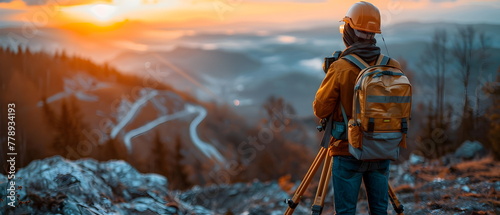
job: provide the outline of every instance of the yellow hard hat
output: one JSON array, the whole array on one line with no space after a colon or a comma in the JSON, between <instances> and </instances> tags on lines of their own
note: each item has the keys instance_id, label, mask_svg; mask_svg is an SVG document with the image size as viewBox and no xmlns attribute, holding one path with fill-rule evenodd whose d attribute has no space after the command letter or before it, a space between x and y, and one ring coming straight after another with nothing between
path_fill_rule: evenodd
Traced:
<instances>
[{"instance_id":1,"label":"yellow hard hat","mask_svg":"<svg viewBox=\"0 0 500 215\"><path fill-rule=\"evenodd\" d=\"M381 33L381 28L380 30L381 22L380 13L377 7L372 4L367 2L363 1L356 3L350 8L345 16L342 21L348 23L354 29L361 31L373 33Z\"/></svg>"}]
</instances>

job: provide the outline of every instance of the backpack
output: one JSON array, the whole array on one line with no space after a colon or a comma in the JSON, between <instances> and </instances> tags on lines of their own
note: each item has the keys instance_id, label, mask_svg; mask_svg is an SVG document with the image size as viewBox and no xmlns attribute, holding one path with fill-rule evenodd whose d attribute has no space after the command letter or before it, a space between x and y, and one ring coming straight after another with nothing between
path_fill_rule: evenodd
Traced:
<instances>
[{"instance_id":1,"label":"backpack","mask_svg":"<svg viewBox=\"0 0 500 215\"><path fill-rule=\"evenodd\" d=\"M355 55L349 55L342 57L361 69L356 81L354 89L353 106L353 117L349 119L347 125L348 129L349 152L359 160L373 160L384 159L397 160L399 156L400 147L406 148L406 139L409 123L411 111L411 106L412 88L410 82L401 69L387 65L390 58L381 54L378 59L375 66L371 66Z\"/></svg>"}]
</instances>

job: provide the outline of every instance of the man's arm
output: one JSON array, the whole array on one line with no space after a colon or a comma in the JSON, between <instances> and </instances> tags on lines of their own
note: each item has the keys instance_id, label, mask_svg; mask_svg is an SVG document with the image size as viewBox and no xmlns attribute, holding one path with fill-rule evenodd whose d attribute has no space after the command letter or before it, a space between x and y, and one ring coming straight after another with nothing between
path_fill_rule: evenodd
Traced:
<instances>
[{"instance_id":1,"label":"man's arm","mask_svg":"<svg viewBox=\"0 0 500 215\"><path fill-rule=\"evenodd\" d=\"M338 100L340 87L338 81L337 83L338 77L338 71L334 71L336 70L334 64L334 62L330 67L327 73L316 94L315 99L313 103L313 107L314 113L318 118L325 118L332 114Z\"/></svg>"}]
</instances>

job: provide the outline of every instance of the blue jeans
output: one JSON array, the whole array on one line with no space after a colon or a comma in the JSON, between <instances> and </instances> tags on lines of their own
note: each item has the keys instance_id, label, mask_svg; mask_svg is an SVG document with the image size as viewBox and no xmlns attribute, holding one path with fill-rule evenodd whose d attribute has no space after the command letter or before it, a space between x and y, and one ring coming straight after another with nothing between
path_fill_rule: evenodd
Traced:
<instances>
[{"instance_id":1,"label":"blue jeans","mask_svg":"<svg viewBox=\"0 0 500 215\"><path fill-rule=\"evenodd\" d=\"M388 199L388 184L390 160L372 161L361 161L351 156L334 156L334 160L332 176L334 191L335 210L337 215L354 215L356 212L356 208L361 181L364 181L368 199L370 214L375 215L387 215Z\"/></svg>"}]
</instances>

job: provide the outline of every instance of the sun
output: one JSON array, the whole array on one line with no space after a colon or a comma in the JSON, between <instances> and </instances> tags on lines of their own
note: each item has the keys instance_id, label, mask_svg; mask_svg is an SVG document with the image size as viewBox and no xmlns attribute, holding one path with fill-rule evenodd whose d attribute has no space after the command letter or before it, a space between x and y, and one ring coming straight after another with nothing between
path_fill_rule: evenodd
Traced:
<instances>
[{"instance_id":1,"label":"sun","mask_svg":"<svg viewBox=\"0 0 500 215\"><path fill-rule=\"evenodd\" d=\"M105 4L93 4L95 5L90 5L89 9L92 15L97 19L101 21L109 21L113 16L116 10L116 6Z\"/></svg>"},{"instance_id":2,"label":"sun","mask_svg":"<svg viewBox=\"0 0 500 215\"><path fill-rule=\"evenodd\" d=\"M91 0L93 1L85 0L80 2L95 2L88 4L80 4L61 6L58 8L61 13L61 23L85 23L100 26L109 26L127 20L131 20L150 21L154 22L163 21L166 13L174 14L181 14L180 10L185 7L181 0L170 0L166 1L152 0L113 0L103 1ZM177 18L172 16L169 19Z\"/></svg>"},{"instance_id":3,"label":"sun","mask_svg":"<svg viewBox=\"0 0 500 215\"><path fill-rule=\"evenodd\" d=\"M116 22L121 12L117 6L113 4L98 3L96 4L89 4L83 5L67 6L60 9L68 16L72 18L78 20L89 22L100 25Z\"/></svg>"}]
</instances>

